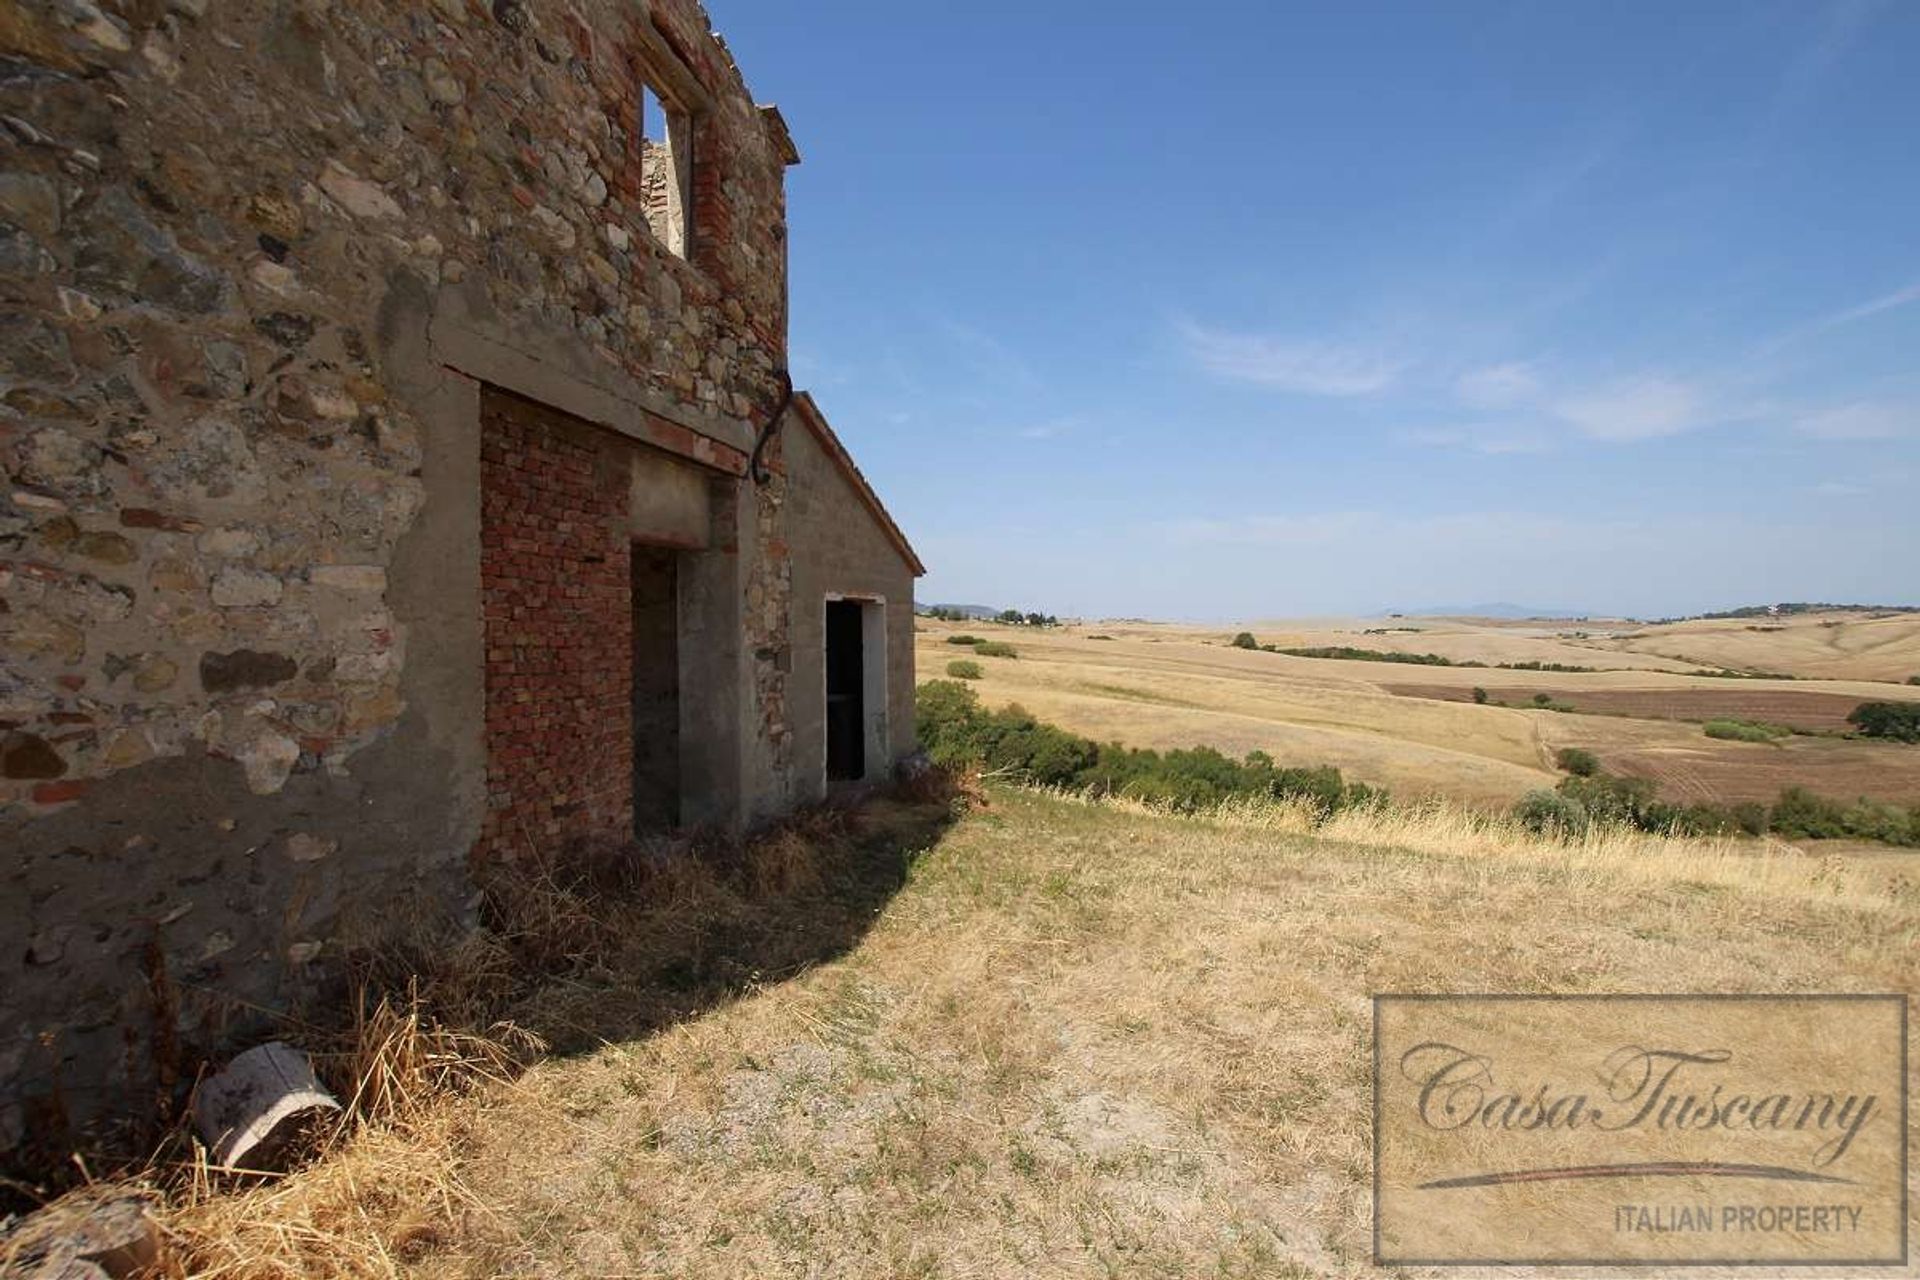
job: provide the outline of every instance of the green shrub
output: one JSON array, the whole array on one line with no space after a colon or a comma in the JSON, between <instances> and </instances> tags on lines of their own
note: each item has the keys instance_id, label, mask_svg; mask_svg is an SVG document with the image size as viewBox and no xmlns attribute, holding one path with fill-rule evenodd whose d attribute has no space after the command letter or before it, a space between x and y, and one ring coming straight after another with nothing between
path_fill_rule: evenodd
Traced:
<instances>
[{"instance_id":1,"label":"green shrub","mask_svg":"<svg viewBox=\"0 0 1920 1280\"><path fill-rule=\"evenodd\" d=\"M945 669L947 676L965 680L977 680L983 677L983 669L979 663L971 660L956 660L948 663Z\"/></svg>"},{"instance_id":2,"label":"green shrub","mask_svg":"<svg viewBox=\"0 0 1920 1280\"><path fill-rule=\"evenodd\" d=\"M946 642L953 645L976 646L986 642L983 638L963 633L948 637Z\"/></svg>"},{"instance_id":3,"label":"green shrub","mask_svg":"<svg viewBox=\"0 0 1920 1280\"><path fill-rule=\"evenodd\" d=\"M1544 692L1537 692L1532 697L1532 701L1535 706L1544 708L1552 705L1552 699L1550 695Z\"/></svg>"},{"instance_id":4,"label":"green shrub","mask_svg":"<svg viewBox=\"0 0 1920 1280\"><path fill-rule=\"evenodd\" d=\"M1745 834L1752 836L1760 836L1766 834L1770 828L1770 820L1768 807L1760 802L1747 801L1733 804L1729 810L1729 816L1735 825Z\"/></svg>"},{"instance_id":5,"label":"green shrub","mask_svg":"<svg viewBox=\"0 0 1920 1280\"><path fill-rule=\"evenodd\" d=\"M1252 650L1260 648L1257 641L1251 632L1243 631L1236 634L1231 641L1232 647L1243 649Z\"/></svg>"},{"instance_id":6,"label":"green shrub","mask_svg":"<svg viewBox=\"0 0 1920 1280\"><path fill-rule=\"evenodd\" d=\"M1791 736L1792 730L1783 726L1759 722L1723 719L1707 721L1704 726L1704 734L1710 738L1758 743L1772 743L1778 738Z\"/></svg>"},{"instance_id":7,"label":"green shrub","mask_svg":"<svg viewBox=\"0 0 1920 1280\"><path fill-rule=\"evenodd\" d=\"M1572 775L1582 777L1590 777L1600 772L1599 760L1591 751L1576 747L1560 748L1556 755L1556 762L1559 768Z\"/></svg>"},{"instance_id":8,"label":"green shrub","mask_svg":"<svg viewBox=\"0 0 1920 1280\"><path fill-rule=\"evenodd\" d=\"M1847 834L1844 805L1795 786L1783 790L1769 815L1771 830L1784 836L1819 839L1843 837Z\"/></svg>"},{"instance_id":9,"label":"green shrub","mask_svg":"<svg viewBox=\"0 0 1920 1280\"><path fill-rule=\"evenodd\" d=\"M1920 674L1916 674L1908 677L1906 684L1911 685L1920 686Z\"/></svg>"},{"instance_id":10,"label":"green shrub","mask_svg":"<svg viewBox=\"0 0 1920 1280\"><path fill-rule=\"evenodd\" d=\"M1536 833L1575 837L1585 834L1590 824L1590 815L1578 800L1557 791L1540 789L1528 792L1514 807L1513 814L1527 829Z\"/></svg>"},{"instance_id":11,"label":"green shrub","mask_svg":"<svg viewBox=\"0 0 1920 1280\"><path fill-rule=\"evenodd\" d=\"M1571 776L1561 780L1555 789L1559 794L1578 802L1593 821L1614 823L1655 831L1664 830L1670 824L1662 816L1651 813L1656 797L1656 785L1647 779L1598 773L1587 777Z\"/></svg>"},{"instance_id":12,"label":"green shrub","mask_svg":"<svg viewBox=\"0 0 1920 1280\"><path fill-rule=\"evenodd\" d=\"M1847 721L1857 727L1863 736L1909 743L1920 743L1920 702L1897 702L1877 701L1859 704L1847 717Z\"/></svg>"},{"instance_id":13,"label":"green shrub","mask_svg":"<svg viewBox=\"0 0 1920 1280\"><path fill-rule=\"evenodd\" d=\"M1014 646L1005 642L984 640L975 644L974 651L977 655L988 657L994 657L1017 658L1018 654Z\"/></svg>"},{"instance_id":14,"label":"green shrub","mask_svg":"<svg viewBox=\"0 0 1920 1280\"><path fill-rule=\"evenodd\" d=\"M1485 688L1476 686L1472 690L1472 699L1477 704L1486 704L1489 700L1489 696L1488 692Z\"/></svg>"},{"instance_id":15,"label":"green shrub","mask_svg":"<svg viewBox=\"0 0 1920 1280\"><path fill-rule=\"evenodd\" d=\"M1782 791L1769 816L1772 830L1779 835L1809 839L1856 838L1906 846L1920 845L1920 809L1902 810L1899 806L1862 799L1847 804L1791 786Z\"/></svg>"},{"instance_id":16,"label":"green shrub","mask_svg":"<svg viewBox=\"0 0 1920 1280\"><path fill-rule=\"evenodd\" d=\"M1383 794L1361 783L1347 783L1333 766L1291 768L1278 766L1265 753L1255 752L1239 762L1209 747L1158 752L1097 743L1041 722L1017 705L993 712L982 708L973 690L955 681L929 681L917 691L916 712L920 744L934 762L951 767L977 766L1027 782L1100 794L1123 795L1189 812L1238 796L1303 800L1324 815L1345 807L1384 800Z\"/></svg>"}]
</instances>

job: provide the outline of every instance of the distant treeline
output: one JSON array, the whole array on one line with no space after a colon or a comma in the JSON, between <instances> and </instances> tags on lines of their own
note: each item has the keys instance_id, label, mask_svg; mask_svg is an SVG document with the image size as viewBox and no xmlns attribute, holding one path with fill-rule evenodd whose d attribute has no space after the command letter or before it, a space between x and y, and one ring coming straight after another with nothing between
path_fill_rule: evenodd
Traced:
<instances>
[{"instance_id":1,"label":"distant treeline","mask_svg":"<svg viewBox=\"0 0 1920 1280\"><path fill-rule=\"evenodd\" d=\"M1434 653L1412 653L1343 646L1285 647L1259 643L1250 632L1240 632L1231 641L1233 647L1307 658L1335 659L1463 668L1517 670L1565 673L1588 673L1614 669L1545 662L1534 660L1491 664L1475 660L1456 660Z\"/></svg>"},{"instance_id":2,"label":"distant treeline","mask_svg":"<svg viewBox=\"0 0 1920 1280\"><path fill-rule=\"evenodd\" d=\"M936 605L920 610L920 616L938 620L958 622L977 621L993 621L1009 625L1024 625L1038 627L1059 626L1059 619L1053 615L1036 612L1025 612L1015 609L1007 609L992 613L984 613L975 607L953 607Z\"/></svg>"},{"instance_id":3,"label":"distant treeline","mask_svg":"<svg viewBox=\"0 0 1920 1280\"><path fill-rule=\"evenodd\" d=\"M1652 620L1655 626L1695 620L1732 620L1829 612L1887 613L1920 612L1920 606L1907 605L1846 604L1819 602L1784 602L1779 604L1748 606L1726 610Z\"/></svg>"}]
</instances>

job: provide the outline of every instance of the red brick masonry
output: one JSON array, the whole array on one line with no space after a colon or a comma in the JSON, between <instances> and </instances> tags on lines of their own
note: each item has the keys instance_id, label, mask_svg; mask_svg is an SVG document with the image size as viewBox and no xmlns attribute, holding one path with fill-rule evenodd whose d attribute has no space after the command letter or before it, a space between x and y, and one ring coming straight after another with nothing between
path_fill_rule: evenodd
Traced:
<instances>
[{"instance_id":1,"label":"red brick masonry","mask_svg":"<svg viewBox=\"0 0 1920 1280\"><path fill-rule=\"evenodd\" d=\"M601 434L577 419L490 389L483 396L481 419L481 564L484 629L488 813L474 855L482 859L524 856L531 849L551 850L572 837L629 831L632 825L629 543L626 535L627 473Z\"/></svg>"}]
</instances>

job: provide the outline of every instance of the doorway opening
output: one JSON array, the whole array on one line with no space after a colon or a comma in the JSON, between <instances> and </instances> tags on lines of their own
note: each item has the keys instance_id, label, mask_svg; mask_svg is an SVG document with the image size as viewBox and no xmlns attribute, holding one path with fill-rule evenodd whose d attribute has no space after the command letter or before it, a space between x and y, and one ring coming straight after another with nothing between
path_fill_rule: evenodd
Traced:
<instances>
[{"instance_id":1,"label":"doorway opening","mask_svg":"<svg viewBox=\"0 0 1920 1280\"><path fill-rule=\"evenodd\" d=\"M829 600L826 604L825 648L826 696L827 774L829 781L859 780L865 776L865 645L861 602L853 600Z\"/></svg>"},{"instance_id":2,"label":"doorway opening","mask_svg":"<svg viewBox=\"0 0 1920 1280\"><path fill-rule=\"evenodd\" d=\"M636 833L667 830L679 825L681 792L678 626L678 553L672 549L636 543L631 546L632 678L631 682L633 826Z\"/></svg>"}]
</instances>

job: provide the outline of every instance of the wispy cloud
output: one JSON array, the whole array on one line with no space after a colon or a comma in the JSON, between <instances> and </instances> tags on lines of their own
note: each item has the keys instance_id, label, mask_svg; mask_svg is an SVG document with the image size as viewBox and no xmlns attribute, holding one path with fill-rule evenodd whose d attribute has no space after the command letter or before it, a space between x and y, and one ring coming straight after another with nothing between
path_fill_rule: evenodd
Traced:
<instances>
[{"instance_id":1,"label":"wispy cloud","mask_svg":"<svg viewBox=\"0 0 1920 1280\"><path fill-rule=\"evenodd\" d=\"M1774 127L1812 101L1845 57L1858 42L1876 13L1885 6L1882 0L1832 0L1822 9L1818 33L1799 47L1783 71L1774 96L1768 125Z\"/></svg>"},{"instance_id":2,"label":"wispy cloud","mask_svg":"<svg viewBox=\"0 0 1920 1280\"><path fill-rule=\"evenodd\" d=\"M1668 437L1724 421L1733 416L1715 408L1700 389L1689 383L1662 376L1645 376L1611 383L1593 391L1563 399L1555 405L1555 412L1591 439L1613 442L1631 442Z\"/></svg>"},{"instance_id":3,"label":"wispy cloud","mask_svg":"<svg viewBox=\"0 0 1920 1280\"><path fill-rule=\"evenodd\" d=\"M1380 521L1380 515L1365 510L1304 515L1257 515L1226 519L1195 518L1155 522L1151 528L1167 541L1180 546L1211 545L1304 546L1337 544Z\"/></svg>"},{"instance_id":4,"label":"wispy cloud","mask_svg":"<svg viewBox=\"0 0 1920 1280\"><path fill-rule=\"evenodd\" d=\"M1509 362L1466 371L1456 379L1455 393L1462 402L1472 407L1486 409L1505 408L1533 400L1541 391L1541 382L1532 365L1522 362Z\"/></svg>"},{"instance_id":5,"label":"wispy cloud","mask_svg":"<svg viewBox=\"0 0 1920 1280\"><path fill-rule=\"evenodd\" d=\"M1812 318L1783 331L1756 346L1741 362L1745 366L1767 365L1791 347L1822 336L1831 331L1920 302L1920 280L1903 287Z\"/></svg>"},{"instance_id":6,"label":"wispy cloud","mask_svg":"<svg viewBox=\"0 0 1920 1280\"><path fill-rule=\"evenodd\" d=\"M1503 238L1546 216L1619 155L1640 127L1642 113L1638 110L1615 117L1582 145L1563 148L1520 184L1506 204L1485 221L1480 240Z\"/></svg>"},{"instance_id":7,"label":"wispy cloud","mask_svg":"<svg viewBox=\"0 0 1920 1280\"><path fill-rule=\"evenodd\" d=\"M1797 419L1793 425L1800 434L1816 439L1830 441L1864 441L1898 439L1920 434L1920 409L1859 402L1808 414Z\"/></svg>"},{"instance_id":8,"label":"wispy cloud","mask_svg":"<svg viewBox=\"0 0 1920 1280\"><path fill-rule=\"evenodd\" d=\"M1525 427L1486 425L1410 429L1399 436L1408 443L1424 447L1456 449L1487 455L1507 455L1540 453L1548 450L1551 443L1548 433Z\"/></svg>"},{"instance_id":9,"label":"wispy cloud","mask_svg":"<svg viewBox=\"0 0 1920 1280\"><path fill-rule=\"evenodd\" d=\"M1260 548L1277 546L1368 545L1405 539L1407 545L1460 547L1529 545L1534 540L1554 541L1577 529L1585 536L1613 537L1626 541L1636 540L1635 523L1580 520L1524 512L1480 511L1415 515L1362 509L1302 514L1251 514L1225 518L1197 518L1153 522L1146 531L1177 547L1203 546Z\"/></svg>"},{"instance_id":10,"label":"wispy cloud","mask_svg":"<svg viewBox=\"0 0 1920 1280\"><path fill-rule=\"evenodd\" d=\"M830 366L816 351L796 347L789 351L788 366L796 387L820 389L847 385L853 380L846 370Z\"/></svg>"},{"instance_id":11,"label":"wispy cloud","mask_svg":"<svg viewBox=\"0 0 1920 1280\"><path fill-rule=\"evenodd\" d=\"M932 316L932 326L945 342L950 358L968 367L978 379L990 385L1030 391L1041 386L1042 380L1028 360L1010 345L987 331L951 315Z\"/></svg>"},{"instance_id":12,"label":"wispy cloud","mask_svg":"<svg viewBox=\"0 0 1920 1280\"><path fill-rule=\"evenodd\" d=\"M1015 434L1020 438L1030 440L1049 440L1073 433L1084 425L1084 420L1077 415L1067 415L1045 421L1031 424L1018 429Z\"/></svg>"},{"instance_id":13,"label":"wispy cloud","mask_svg":"<svg viewBox=\"0 0 1920 1280\"><path fill-rule=\"evenodd\" d=\"M1824 331L1915 303L1920 301L1920 281L1905 287L1830 314L1815 321L1811 327L1816 331Z\"/></svg>"},{"instance_id":14,"label":"wispy cloud","mask_svg":"<svg viewBox=\"0 0 1920 1280\"><path fill-rule=\"evenodd\" d=\"M1187 320L1179 322L1179 334L1190 356L1203 369L1214 376L1302 394L1332 397L1356 397L1376 394L1393 386L1408 364L1364 346L1211 329Z\"/></svg>"}]
</instances>

